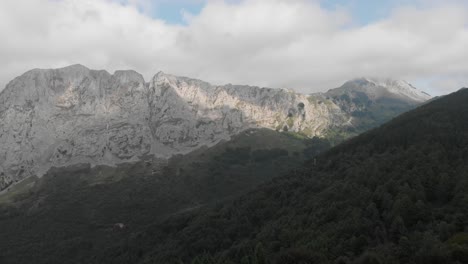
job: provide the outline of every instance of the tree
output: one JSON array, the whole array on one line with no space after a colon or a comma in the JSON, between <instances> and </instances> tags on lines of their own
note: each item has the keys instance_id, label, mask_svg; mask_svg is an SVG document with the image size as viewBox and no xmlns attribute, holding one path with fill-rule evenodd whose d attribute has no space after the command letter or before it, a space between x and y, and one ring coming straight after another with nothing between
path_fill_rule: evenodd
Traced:
<instances>
[{"instance_id":1,"label":"tree","mask_svg":"<svg viewBox=\"0 0 468 264\"><path fill-rule=\"evenodd\" d=\"M262 243L258 243L255 248L254 257L255 255L254 264L267 264L266 256L264 251Z\"/></svg>"}]
</instances>

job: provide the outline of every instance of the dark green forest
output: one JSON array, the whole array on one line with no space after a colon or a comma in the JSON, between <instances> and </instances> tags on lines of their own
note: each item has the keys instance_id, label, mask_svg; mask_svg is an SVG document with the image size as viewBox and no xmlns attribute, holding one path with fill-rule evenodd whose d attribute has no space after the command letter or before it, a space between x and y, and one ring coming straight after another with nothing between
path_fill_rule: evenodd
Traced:
<instances>
[{"instance_id":1,"label":"dark green forest","mask_svg":"<svg viewBox=\"0 0 468 264\"><path fill-rule=\"evenodd\" d=\"M288 133L281 133L265 129L263 130L248 130L226 142L222 142L210 148L204 148L185 155L179 155L172 158L167 163L151 159L135 163L126 163L115 167L80 165L64 168L51 169L42 179L29 179L12 189L5 195L0 196L0 263L113 263L112 257L107 260L107 249L111 251L127 241L130 235L145 229L148 225L158 223L173 215L210 206L224 200L239 196L263 182L284 174L304 163L302 162L331 147L327 140L302 138ZM123 224L125 228L118 228L119 224Z\"/></svg>"},{"instance_id":2,"label":"dark green forest","mask_svg":"<svg viewBox=\"0 0 468 264\"><path fill-rule=\"evenodd\" d=\"M209 210L202 210L172 217L162 224L148 226L145 230L131 235L128 240L119 247L110 250L108 257L115 263L325 263L468 263L468 90L462 90L407 113L380 127L346 142L317 157L315 161L310 161L304 168L293 171L287 176L276 178L245 195L228 203L220 204Z\"/></svg>"},{"instance_id":3,"label":"dark green forest","mask_svg":"<svg viewBox=\"0 0 468 264\"><path fill-rule=\"evenodd\" d=\"M101 263L262 264L369 263L468 263L468 90L462 90L408 112L381 126L325 151L330 145L326 140L314 139L304 141L286 133L251 138L245 133L242 143L222 144L208 152L201 150L188 156L176 157L155 177L151 166L144 162L113 168L85 166L66 170L55 169L25 193L17 195L0 207L0 263Z\"/></svg>"}]
</instances>

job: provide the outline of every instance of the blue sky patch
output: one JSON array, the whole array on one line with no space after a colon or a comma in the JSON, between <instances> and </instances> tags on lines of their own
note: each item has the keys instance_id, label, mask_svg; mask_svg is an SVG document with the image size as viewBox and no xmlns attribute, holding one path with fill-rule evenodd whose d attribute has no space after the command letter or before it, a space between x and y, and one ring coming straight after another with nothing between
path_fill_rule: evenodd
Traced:
<instances>
[{"instance_id":1,"label":"blue sky patch","mask_svg":"<svg viewBox=\"0 0 468 264\"><path fill-rule=\"evenodd\" d=\"M182 10L192 14L196 15L200 13L204 6L204 3L194 3L180 2L176 1L174 2L168 2L157 5L154 9L151 14L153 18L161 19L165 21L170 24L178 24L185 25L186 23L182 14Z\"/></svg>"}]
</instances>

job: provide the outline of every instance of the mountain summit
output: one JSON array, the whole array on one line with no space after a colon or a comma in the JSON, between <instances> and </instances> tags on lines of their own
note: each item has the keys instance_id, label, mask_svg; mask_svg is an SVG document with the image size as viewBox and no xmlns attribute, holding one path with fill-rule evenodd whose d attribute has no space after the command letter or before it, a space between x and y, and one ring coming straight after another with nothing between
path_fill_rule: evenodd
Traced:
<instances>
[{"instance_id":1,"label":"mountain summit","mask_svg":"<svg viewBox=\"0 0 468 264\"><path fill-rule=\"evenodd\" d=\"M403 112L413 109L415 105L420 104L432 98L430 95L416 88L408 82L404 81L389 79L358 78L344 83L341 87L330 90L324 94L336 104L339 105L341 109L352 117L352 122L355 127L359 128L354 135L366 129L376 126L376 124L381 124L387 121Z\"/></svg>"},{"instance_id":2,"label":"mountain summit","mask_svg":"<svg viewBox=\"0 0 468 264\"><path fill-rule=\"evenodd\" d=\"M375 83L354 81L323 94L304 95L287 90L235 85L216 86L200 80L175 76L159 72L147 83L142 75L132 70L118 71L112 74L102 70L91 70L81 65L73 65L58 69L34 69L12 80L0 94L0 190L17 181L33 175L40 176L53 166L64 166L81 163L114 165L118 163L138 160L145 156L167 157L179 153L186 153L204 145L213 145L249 128L267 128L282 131L294 131L308 137L318 136L323 137L347 131L355 133L376 125L423 102L425 97L416 100L412 92L401 92L404 88L412 91L410 86L385 86ZM392 112L385 114L386 108L379 106L388 104L390 97ZM382 96L388 94L398 94L394 97ZM346 137L353 133L344 133Z\"/></svg>"},{"instance_id":3,"label":"mountain summit","mask_svg":"<svg viewBox=\"0 0 468 264\"><path fill-rule=\"evenodd\" d=\"M408 82L406 81L390 79L391 78L366 78L358 78L347 82L337 90L345 90L357 92L364 92L369 96L374 99L383 98L381 97L396 98L408 101L423 102L432 98L430 95L418 89ZM328 92L334 92L337 89L334 89Z\"/></svg>"}]
</instances>

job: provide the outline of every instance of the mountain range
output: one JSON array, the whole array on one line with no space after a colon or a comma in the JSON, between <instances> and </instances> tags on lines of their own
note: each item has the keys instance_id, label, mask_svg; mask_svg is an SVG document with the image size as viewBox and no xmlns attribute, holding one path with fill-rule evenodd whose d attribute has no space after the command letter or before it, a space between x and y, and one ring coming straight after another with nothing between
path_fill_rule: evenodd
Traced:
<instances>
[{"instance_id":1,"label":"mountain range","mask_svg":"<svg viewBox=\"0 0 468 264\"><path fill-rule=\"evenodd\" d=\"M455 93L434 99L400 115L385 123L332 147L328 136L310 138L297 132L250 128L212 146L202 146L189 153L173 155L169 160L160 157L161 168L154 159L122 163L115 166L97 165L75 165L50 169L42 178L31 181L31 177L10 188L8 193L0 197L0 263L26 263L117 263L268 264L287 264L310 263L327 264L468 263L468 213L466 205L468 198L468 107L468 90L462 89ZM333 90L322 96L335 104L352 119L354 130L342 130L348 133L357 133L373 120L377 123L391 105L401 105L401 100L394 103L395 98L376 99L371 93L364 96L357 91L347 88L343 94L333 95ZM370 89L374 84L368 79L357 79L346 84L360 83L359 89ZM359 107L367 96L372 101L368 110Z\"/></svg>"},{"instance_id":2,"label":"mountain range","mask_svg":"<svg viewBox=\"0 0 468 264\"><path fill-rule=\"evenodd\" d=\"M410 263L419 264L468 263L468 211L466 205L468 194L468 91L464 89L405 113L377 128L362 134L326 151L290 173L273 179L245 195L214 207L171 217L164 222L147 227L128 244L125 257L133 256L136 263L176 263L191 260L195 263L270 263L285 264L308 263L341 263L345 264L386 263ZM138 251L133 249L143 250L145 257L138 257ZM119 247L115 251L126 249Z\"/></svg>"},{"instance_id":3,"label":"mountain range","mask_svg":"<svg viewBox=\"0 0 468 264\"><path fill-rule=\"evenodd\" d=\"M280 131L289 131L308 138L317 137L328 138L336 143L380 124L428 100L432 97L406 82L384 79L361 78L349 81L342 86L324 93L302 94L289 90L236 85L215 85L199 80L175 76L159 72L148 82L136 71L117 71L113 74L100 70L91 70L81 65L73 65L59 69L34 69L12 80L0 94L0 191L12 184L32 176L42 176L52 167L70 166L75 164L108 165L114 166L120 163L133 162L153 157L166 159L174 155L188 153L204 146L212 146L250 128L264 128Z\"/></svg>"}]
</instances>

